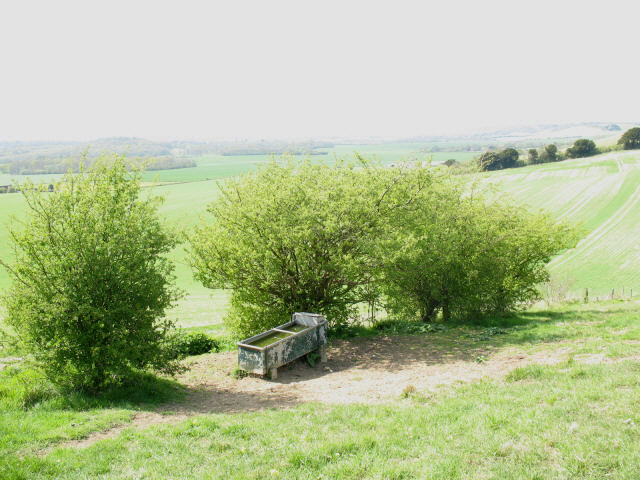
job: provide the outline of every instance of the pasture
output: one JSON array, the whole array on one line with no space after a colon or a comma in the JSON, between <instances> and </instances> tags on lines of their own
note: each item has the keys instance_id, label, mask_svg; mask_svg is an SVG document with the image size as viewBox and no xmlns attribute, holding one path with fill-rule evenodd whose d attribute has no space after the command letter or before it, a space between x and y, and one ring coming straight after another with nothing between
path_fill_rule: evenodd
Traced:
<instances>
[{"instance_id":1,"label":"pasture","mask_svg":"<svg viewBox=\"0 0 640 480\"><path fill-rule=\"evenodd\" d=\"M277 382L236 375L234 352L207 354L184 360L192 368L174 380L142 375L137 383L95 398L80 394L60 395L34 370L13 371L19 351L5 350L0 356L0 478L367 478L567 478L634 478L639 469L638 362L640 354L639 301L628 300L558 306L488 319L472 325L444 324L432 329L419 322L390 323L358 330L356 339L330 341L328 369L299 360L281 371ZM587 285L593 298L624 286L640 293L640 253L636 239L640 237L640 153L616 152L595 157L483 174L482 179L529 209L545 208L558 217L579 221L584 235L578 247L555 258L550 266L553 276L570 284L577 295ZM252 156L234 165L234 157L224 157L185 171L181 181L175 176L181 171L149 172L162 183L145 191L166 197L160 213L179 235L193 226L219 192L215 179L232 176L255 167L261 160ZM226 291L210 291L193 280L182 246L172 252L178 284L188 295L169 315L186 329L226 336L221 320L229 305ZM0 225L5 225L10 215L23 216L26 210L21 194L0 194ZM11 257L5 228L0 229L0 257ZM1 272L0 290L9 284L5 272ZM399 160L392 151L386 158L389 163Z\"/></svg>"},{"instance_id":2,"label":"pasture","mask_svg":"<svg viewBox=\"0 0 640 480\"><path fill-rule=\"evenodd\" d=\"M550 265L550 271L557 282L564 283L572 295L578 297L587 286L592 298L609 296L613 288L617 294L633 290L640 294L640 249L636 240L640 237L640 188L640 152L613 152L593 157L505 170L487 174L484 181L496 185L501 193L512 196L515 201L533 210L542 208L561 218L574 222L582 228L583 238L577 248L555 258ZM149 191L166 197L160 212L172 226L183 232L196 224L218 192L216 180L248 171L267 161L269 156L216 156L198 160L198 168L147 172L145 180L176 183L158 185ZM186 261L184 247L178 247L171 255L175 263L178 285L189 294L170 315L187 328L219 323L227 304L225 292L210 292L193 279ZM0 200L0 258L11 258L6 227L11 215L20 218L26 211L20 194L3 194ZM359 145L356 150L364 156L376 155L381 161L389 163L408 158L426 147L421 144L407 144L401 148L396 144L382 145ZM352 155L357 146L336 146L336 155ZM0 290L9 284L5 271L0 271ZM458 152L460 159L472 157L471 152ZM450 156L452 152L438 152L442 156ZM331 157L316 157L328 162Z\"/></svg>"},{"instance_id":3,"label":"pasture","mask_svg":"<svg viewBox=\"0 0 640 480\"><path fill-rule=\"evenodd\" d=\"M192 370L175 381L143 379L135 386L94 399L77 395L62 398L44 387L27 398L17 382L2 375L0 413L0 478L14 479L61 478L193 478L377 478L498 478L505 479L636 478L639 465L638 403L639 303L630 301L560 307L487 320L483 325L449 327L425 333L406 325L399 333L388 330L370 331L374 337L333 343L329 353L329 371L300 362L283 371L277 383L230 376L234 358L227 354L207 354L189 359ZM387 375L389 385L379 397L373 379Z\"/></svg>"},{"instance_id":4,"label":"pasture","mask_svg":"<svg viewBox=\"0 0 640 480\"><path fill-rule=\"evenodd\" d=\"M542 208L552 213L558 218L572 221L582 229L582 238L577 247L553 259L549 266L551 274L560 282L564 282L574 295L579 296L585 287L589 288L590 296L604 298L615 288L616 295L621 293L623 286L627 295L631 288L640 294L640 247L638 243L640 236L640 152L626 152L622 151L586 158L500 171L487 176L487 181L496 185L500 192L512 196L515 201L533 210Z\"/></svg>"}]
</instances>

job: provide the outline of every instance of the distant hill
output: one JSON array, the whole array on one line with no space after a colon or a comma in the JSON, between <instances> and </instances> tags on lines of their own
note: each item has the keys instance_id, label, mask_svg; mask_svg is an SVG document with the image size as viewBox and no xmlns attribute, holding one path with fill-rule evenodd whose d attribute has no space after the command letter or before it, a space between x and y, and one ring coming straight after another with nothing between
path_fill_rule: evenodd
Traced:
<instances>
[{"instance_id":1,"label":"distant hill","mask_svg":"<svg viewBox=\"0 0 640 480\"><path fill-rule=\"evenodd\" d=\"M152 170L159 170L194 167L196 164L192 157L207 154L220 154L229 156L240 155L279 155L285 153L295 155L326 155L327 152L320 149L333 147L332 143L320 141L299 141L295 142L273 140L249 141L245 140L221 142L171 141L161 142L132 137L100 138L90 142L0 142L0 173L19 175L64 173L72 166L77 164L83 156L90 160L104 153L113 153L124 154L129 158L141 161L151 159L155 160L147 169Z\"/></svg>"},{"instance_id":2,"label":"distant hill","mask_svg":"<svg viewBox=\"0 0 640 480\"><path fill-rule=\"evenodd\" d=\"M486 181L498 185L500 191L511 195L516 202L535 210L543 208L553 213L559 218L571 221L583 229L584 235L577 247L555 258L550 264L550 271L556 278L567 282L574 293L579 293L587 286L593 296L605 297L614 289L619 293L624 286L627 292L631 287L636 294L640 294L640 182L640 151L619 151L591 157L499 171L487 175Z\"/></svg>"}]
</instances>

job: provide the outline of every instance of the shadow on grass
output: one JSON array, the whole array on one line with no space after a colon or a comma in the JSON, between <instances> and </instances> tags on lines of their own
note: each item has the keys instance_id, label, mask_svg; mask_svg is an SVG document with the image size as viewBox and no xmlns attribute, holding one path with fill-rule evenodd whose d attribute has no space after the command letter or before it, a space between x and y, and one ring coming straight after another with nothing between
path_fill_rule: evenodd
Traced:
<instances>
[{"instance_id":1,"label":"shadow on grass","mask_svg":"<svg viewBox=\"0 0 640 480\"><path fill-rule=\"evenodd\" d=\"M640 308L630 310L628 305L616 302L586 306L581 304L568 304L548 310L534 310L481 317L465 322L455 321L426 324L417 320L384 321L373 327L358 327L351 330L352 335L361 339L384 336L407 335L421 336L428 340L429 347L436 351L452 348L454 360L464 360L488 353L494 349L510 345L558 342L577 338L592 333L591 329L610 320L619 319L625 320L624 313L628 314L630 320Z\"/></svg>"},{"instance_id":2,"label":"shadow on grass","mask_svg":"<svg viewBox=\"0 0 640 480\"><path fill-rule=\"evenodd\" d=\"M29 410L36 407L41 410L61 410L82 411L109 408L132 409L138 410L152 408L160 404L181 399L186 393L186 388L174 380L159 377L150 373L142 372L137 372L130 378L118 384L111 385L99 394L90 394L79 391L66 391L55 388L39 369L30 366L22 365L3 371L0 376L0 410L15 408L23 410Z\"/></svg>"},{"instance_id":3,"label":"shadow on grass","mask_svg":"<svg viewBox=\"0 0 640 480\"><path fill-rule=\"evenodd\" d=\"M150 373L140 372L121 383L110 386L103 393L92 395L80 392L67 393L60 396L61 407L70 409L83 410L94 408L111 408L142 409L181 399L186 394L187 390L184 386L174 380L160 377Z\"/></svg>"},{"instance_id":4,"label":"shadow on grass","mask_svg":"<svg viewBox=\"0 0 640 480\"><path fill-rule=\"evenodd\" d=\"M559 342L593 334L592 328L615 317L623 319L634 317L638 311L612 304L591 306L571 305L552 310L519 312L515 314L487 317L471 323L439 323L428 325L421 322L387 322L374 328L361 327L351 332L355 337L347 339L332 338L329 347L329 371L322 365L311 367L301 359L279 369L277 380L270 382L252 379L230 382L228 374L237 366L235 355L230 353L200 357L191 383L198 386L188 387L176 381L142 373L130 381L112 388L97 397L78 393L57 396L47 401L47 408L75 410L86 410L102 408L121 408L187 415L203 413L230 413L275 408L287 408L307 401L298 390L301 382L313 381L320 388L332 373L348 372L366 377L368 371L393 373L433 366L438 368L457 363L463 370L467 368L464 364L480 363L501 348L526 344L530 345Z\"/></svg>"}]
</instances>

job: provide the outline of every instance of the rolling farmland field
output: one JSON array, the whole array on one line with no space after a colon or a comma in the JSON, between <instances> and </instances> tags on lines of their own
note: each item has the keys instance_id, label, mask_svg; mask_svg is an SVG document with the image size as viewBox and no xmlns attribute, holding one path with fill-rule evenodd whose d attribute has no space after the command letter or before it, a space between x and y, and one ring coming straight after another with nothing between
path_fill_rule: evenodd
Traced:
<instances>
[{"instance_id":1,"label":"rolling farmland field","mask_svg":"<svg viewBox=\"0 0 640 480\"><path fill-rule=\"evenodd\" d=\"M554 259L549 266L553 277L569 280L575 293L588 286L591 296L606 296L614 287L617 292L623 288L640 293L640 152L613 152L594 157L501 171L490 175L487 180L498 185L500 190L532 209L544 208L559 218L575 222L582 229L583 237L577 247Z\"/></svg>"},{"instance_id":2,"label":"rolling farmland field","mask_svg":"<svg viewBox=\"0 0 640 480\"><path fill-rule=\"evenodd\" d=\"M507 170L487 174L486 181L496 185L500 191L533 210L544 208L560 218L575 222L583 230L583 239L577 247L553 260L550 266L553 277L569 283L573 294L578 295L585 287L589 287L591 296L606 296L614 287L617 293L624 287L640 294L640 152L614 152L593 157ZM170 224L183 231L194 225L218 192L216 181L202 179L230 177L247 171L268 160L267 156L226 157L218 156L207 161L200 159L198 168L148 172L146 180L182 182L153 187L148 190L166 197L160 212ZM193 280L185 258L186 254L183 247L179 247L172 253L179 285L188 295L170 315L185 327L200 327L219 323L227 307L228 296L222 291L211 292ZM12 214L19 218L26 211L20 194L0 194L0 258L10 258L6 226ZM418 145L411 144L402 148L393 145L386 150L381 145L361 146L358 150L368 157L377 152L377 159L386 162L398 161L418 151ZM0 271L0 290L8 286L8 277L4 271ZM355 146L343 146L340 155L348 155L355 150ZM457 158L470 158L474 154L460 151ZM438 154L452 158L452 152L442 152ZM328 161L331 157L317 157Z\"/></svg>"}]
</instances>

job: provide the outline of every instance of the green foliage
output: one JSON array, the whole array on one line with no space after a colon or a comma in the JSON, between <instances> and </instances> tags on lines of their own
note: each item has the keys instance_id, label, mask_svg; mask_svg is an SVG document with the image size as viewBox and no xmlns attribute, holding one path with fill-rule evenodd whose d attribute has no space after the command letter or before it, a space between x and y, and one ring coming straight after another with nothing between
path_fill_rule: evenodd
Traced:
<instances>
[{"instance_id":1,"label":"green foliage","mask_svg":"<svg viewBox=\"0 0 640 480\"><path fill-rule=\"evenodd\" d=\"M536 285L548 278L545 265L556 253L575 244L575 234L567 225L555 223L549 216L542 214L532 215L508 202L490 201L479 192L456 184L443 182L429 192L428 196L415 203L415 207L402 218L392 218L395 231L402 232L391 239L386 248L383 286L388 300L387 308L395 315L412 317L418 316L424 321L432 321L440 311L445 321L454 318L463 320L484 314L508 311L539 296Z\"/></svg>"},{"instance_id":2,"label":"green foliage","mask_svg":"<svg viewBox=\"0 0 640 480\"><path fill-rule=\"evenodd\" d=\"M489 171L502 169L499 156L496 152L489 151L481 155L478 161L479 166L481 170L485 171Z\"/></svg>"},{"instance_id":3,"label":"green foliage","mask_svg":"<svg viewBox=\"0 0 640 480\"><path fill-rule=\"evenodd\" d=\"M96 391L102 390L108 383L121 381L137 370L151 367L170 371L173 365L164 358L161 346L171 323L163 315L180 295L173 285L173 265L164 257L175 245L175 237L163 227L156 214L160 198L140 197L140 172L128 172L123 157L117 156L95 163L91 170L83 170L77 175L68 174L56 185L53 193L44 192L27 183L21 188L31 216L10 232L15 258L13 265L2 262L14 280L4 300L6 308L6 322L14 328L21 341L41 364L48 378L56 384L66 387Z\"/></svg>"},{"instance_id":4,"label":"green foliage","mask_svg":"<svg viewBox=\"0 0 640 480\"><path fill-rule=\"evenodd\" d=\"M238 380L247 377L250 373L238 367L237 367L231 372L231 376L235 379Z\"/></svg>"},{"instance_id":5,"label":"green foliage","mask_svg":"<svg viewBox=\"0 0 640 480\"><path fill-rule=\"evenodd\" d=\"M535 164L539 163L539 155L537 150L535 149L529 149L528 152L528 163L531 164Z\"/></svg>"},{"instance_id":6,"label":"green foliage","mask_svg":"<svg viewBox=\"0 0 640 480\"><path fill-rule=\"evenodd\" d=\"M39 369L30 368L8 367L0 372L0 404L4 408L20 408L26 410L43 401L54 397L57 393L54 387Z\"/></svg>"},{"instance_id":7,"label":"green foliage","mask_svg":"<svg viewBox=\"0 0 640 480\"><path fill-rule=\"evenodd\" d=\"M283 323L296 311L310 311L324 314L333 327L345 324L355 312L355 306L366 298L380 262L379 238L387 233L388 219L398 215L431 180L432 175L428 169L390 168L377 167L363 161L360 166L338 163L333 166L309 163L273 163L255 172L220 186L222 196L208 208L212 218L197 229L191 241L190 259L197 279L210 288L232 288L231 310L224 321L239 335L249 335Z\"/></svg>"},{"instance_id":8,"label":"green foliage","mask_svg":"<svg viewBox=\"0 0 640 480\"><path fill-rule=\"evenodd\" d=\"M313 368L317 362L321 357L319 353L316 351L312 351L306 355L306 360L309 365L309 366Z\"/></svg>"},{"instance_id":9,"label":"green foliage","mask_svg":"<svg viewBox=\"0 0 640 480\"><path fill-rule=\"evenodd\" d=\"M592 156L597 154L598 150L595 144L592 140L586 139L579 139L574 142L574 145L566 150L566 153L569 158L580 158Z\"/></svg>"},{"instance_id":10,"label":"green foliage","mask_svg":"<svg viewBox=\"0 0 640 480\"><path fill-rule=\"evenodd\" d=\"M498 152L487 152L482 155L479 160L480 170L487 171L499 170L507 168L513 168L518 166L519 152L511 147Z\"/></svg>"},{"instance_id":11,"label":"green foliage","mask_svg":"<svg viewBox=\"0 0 640 480\"><path fill-rule=\"evenodd\" d=\"M197 230L191 241L191 261L197 278L210 288L233 288L231 310L224 320L237 335L248 336L282 323L295 311L322 312L330 321L334 335L346 331L358 303L377 304L383 303L394 318L405 317L432 321L440 311L445 321L454 318L464 320L489 313L509 311L538 297L537 284L549 278L545 266L552 256L576 242L572 229L542 214L532 215L508 202L494 201L444 171L422 168L379 168L363 162L361 168L276 162L252 175L224 184L222 198L210 207L214 219ZM504 155L514 157L515 150Z\"/></svg>"},{"instance_id":12,"label":"green foliage","mask_svg":"<svg viewBox=\"0 0 640 480\"><path fill-rule=\"evenodd\" d=\"M537 163L545 163L554 162L559 160L558 155L558 151L557 146L553 144L549 144L543 148L539 154Z\"/></svg>"},{"instance_id":13,"label":"green foliage","mask_svg":"<svg viewBox=\"0 0 640 480\"><path fill-rule=\"evenodd\" d=\"M634 149L640 149L640 127L635 127L626 131L617 142L620 146L621 144L625 150Z\"/></svg>"},{"instance_id":14,"label":"green foliage","mask_svg":"<svg viewBox=\"0 0 640 480\"><path fill-rule=\"evenodd\" d=\"M178 331L172 333L167 336L167 347L170 358L179 359L189 356L199 355L211 352L217 352L220 348L219 342L215 339L204 333L198 332L192 332L186 333L182 331Z\"/></svg>"}]
</instances>

